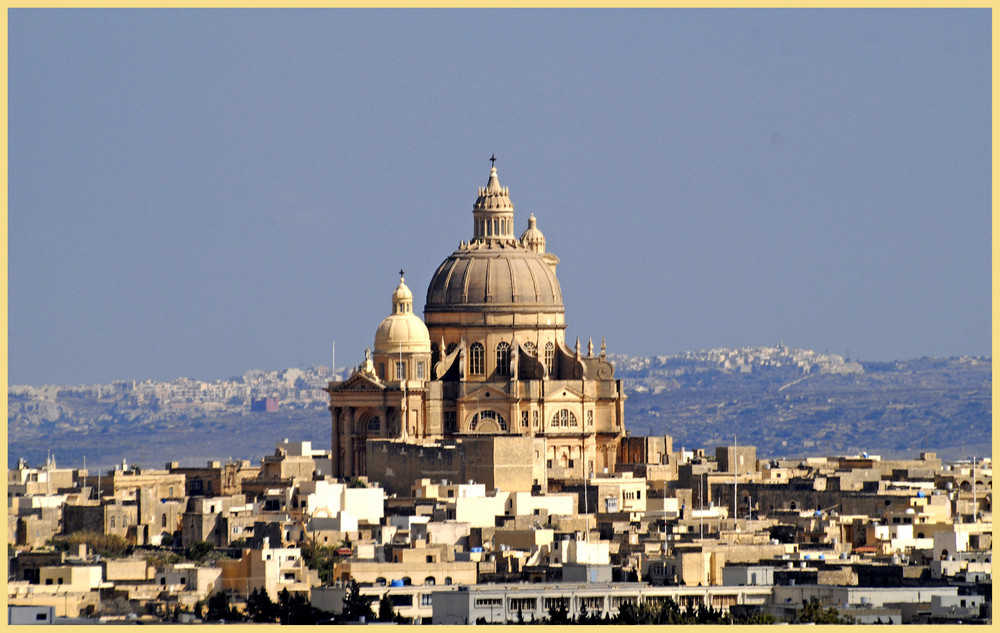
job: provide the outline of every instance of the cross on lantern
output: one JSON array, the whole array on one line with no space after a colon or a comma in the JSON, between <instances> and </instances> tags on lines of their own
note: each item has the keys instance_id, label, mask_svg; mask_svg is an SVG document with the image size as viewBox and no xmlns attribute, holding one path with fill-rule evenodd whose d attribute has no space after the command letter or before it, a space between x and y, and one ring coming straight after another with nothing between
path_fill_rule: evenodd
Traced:
<instances>
[{"instance_id":1,"label":"cross on lantern","mask_svg":"<svg viewBox=\"0 0 1000 633\"><path fill-rule=\"evenodd\" d=\"M491 167L496 165L495 164L496 159L495 154L493 154L490 159L491 163Z\"/></svg>"}]
</instances>

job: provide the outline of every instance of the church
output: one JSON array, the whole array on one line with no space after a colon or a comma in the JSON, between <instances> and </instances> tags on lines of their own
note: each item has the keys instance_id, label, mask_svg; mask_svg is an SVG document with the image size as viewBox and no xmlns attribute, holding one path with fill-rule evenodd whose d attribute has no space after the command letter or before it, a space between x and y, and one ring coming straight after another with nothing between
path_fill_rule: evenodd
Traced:
<instances>
[{"instance_id":1,"label":"church","mask_svg":"<svg viewBox=\"0 0 1000 633\"><path fill-rule=\"evenodd\" d=\"M613 472L624 429L624 393L606 354L603 338L596 354L591 339L583 350L578 338L571 348L565 341L566 326L562 294L556 271L560 259L546 250L546 241L532 213L521 236L515 236L514 208L507 188L500 185L495 164L472 206L473 234L438 266L427 289L423 320L413 312L413 295L400 271L400 282L391 295L391 312L376 329L373 350L365 349L365 360L345 381L328 383L332 420L332 467L335 475L345 478L367 475L376 480L392 467L372 455L378 446L384 455L414 455L426 449L489 444L488 455L524 462L520 471L536 488L551 480L579 480L592 473ZM519 488L514 467L503 474L502 464L497 464L492 478ZM427 476L440 473L427 464L418 464L415 471ZM455 477L469 473L445 469Z\"/></svg>"}]
</instances>

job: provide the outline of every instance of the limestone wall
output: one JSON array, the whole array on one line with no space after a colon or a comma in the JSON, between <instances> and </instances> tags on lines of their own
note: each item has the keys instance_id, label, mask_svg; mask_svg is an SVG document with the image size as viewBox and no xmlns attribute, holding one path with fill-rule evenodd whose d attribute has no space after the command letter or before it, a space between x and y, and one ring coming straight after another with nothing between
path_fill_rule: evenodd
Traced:
<instances>
[{"instance_id":1,"label":"limestone wall","mask_svg":"<svg viewBox=\"0 0 1000 633\"><path fill-rule=\"evenodd\" d=\"M530 491L536 478L533 456L536 440L526 436L483 436L465 438L453 445L432 444L420 445L391 440L369 440L366 452L368 475L371 480L381 483L388 494L407 496L415 482L424 478L454 482L474 481L485 485L488 492L496 488L508 491Z\"/></svg>"}]
</instances>

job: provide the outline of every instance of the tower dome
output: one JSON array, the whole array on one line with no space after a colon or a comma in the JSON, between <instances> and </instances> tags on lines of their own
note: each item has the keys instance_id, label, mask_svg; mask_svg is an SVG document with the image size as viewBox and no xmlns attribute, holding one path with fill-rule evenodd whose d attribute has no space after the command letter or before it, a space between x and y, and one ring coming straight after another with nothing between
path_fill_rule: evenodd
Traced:
<instances>
[{"instance_id":1,"label":"tower dome","mask_svg":"<svg viewBox=\"0 0 1000 633\"><path fill-rule=\"evenodd\" d=\"M375 337L375 354L391 354L430 351L430 340L428 330L422 320L412 312L412 293L404 282L403 271L400 271L400 282L392 296L393 305L391 314L384 319L377 329Z\"/></svg>"},{"instance_id":2,"label":"tower dome","mask_svg":"<svg viewBox=\"0 0 1000 633\"><path fill-rule=\"evenodd\" d=\"M545 238L541 231L537 228L535 216L531 214L528 221L528 227L521 236L520 240L528 249L540 254L545 254Z\"/></svg>"}]
</instances>

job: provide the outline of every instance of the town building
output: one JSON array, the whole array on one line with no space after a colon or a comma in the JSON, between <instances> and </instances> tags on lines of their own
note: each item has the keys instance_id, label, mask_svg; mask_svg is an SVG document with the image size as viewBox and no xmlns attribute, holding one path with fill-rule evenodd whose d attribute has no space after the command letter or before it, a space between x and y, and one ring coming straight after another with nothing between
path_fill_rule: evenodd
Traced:
<instances>
[{"instance_id":1,"label":"town building","mask_svg":"<svg viewBox=\"0 0 1000 633\"><path fill-rule=\"evenodd\" d=\"M280 592L286 589L290 592L299 592L308 596L312 587L320 584L317 571L308 568L301 555L301 549L297 547L271 547L266 537L259 549L243 549L241 558L237 560L220 560L217 565L221 570L221 588L246 597L255 589L263 589L273 602L277 602Z\"/></svg>"},{"instance_id":2,"label":"town building","mask_svg":"<svg viewBox=\"0 0 1000 633\"><path fill-rule=\"evenodd\" d=\"M584 610L591 615L616 615L623 603L641 604L646 603L655 605L667 599L673 600L683 608L702 605L728 611L733 605L764 605L771 597L772 587L735 586L695 587L654 587L640 583L561 583L555 584L479 585L456 591L434 592L432 600L433 620L434 624L466 625L478 622L498 623L539 621L548 617L551 609L567 608L569 618L575 618Z\"/></svg>"}]
</instances>

